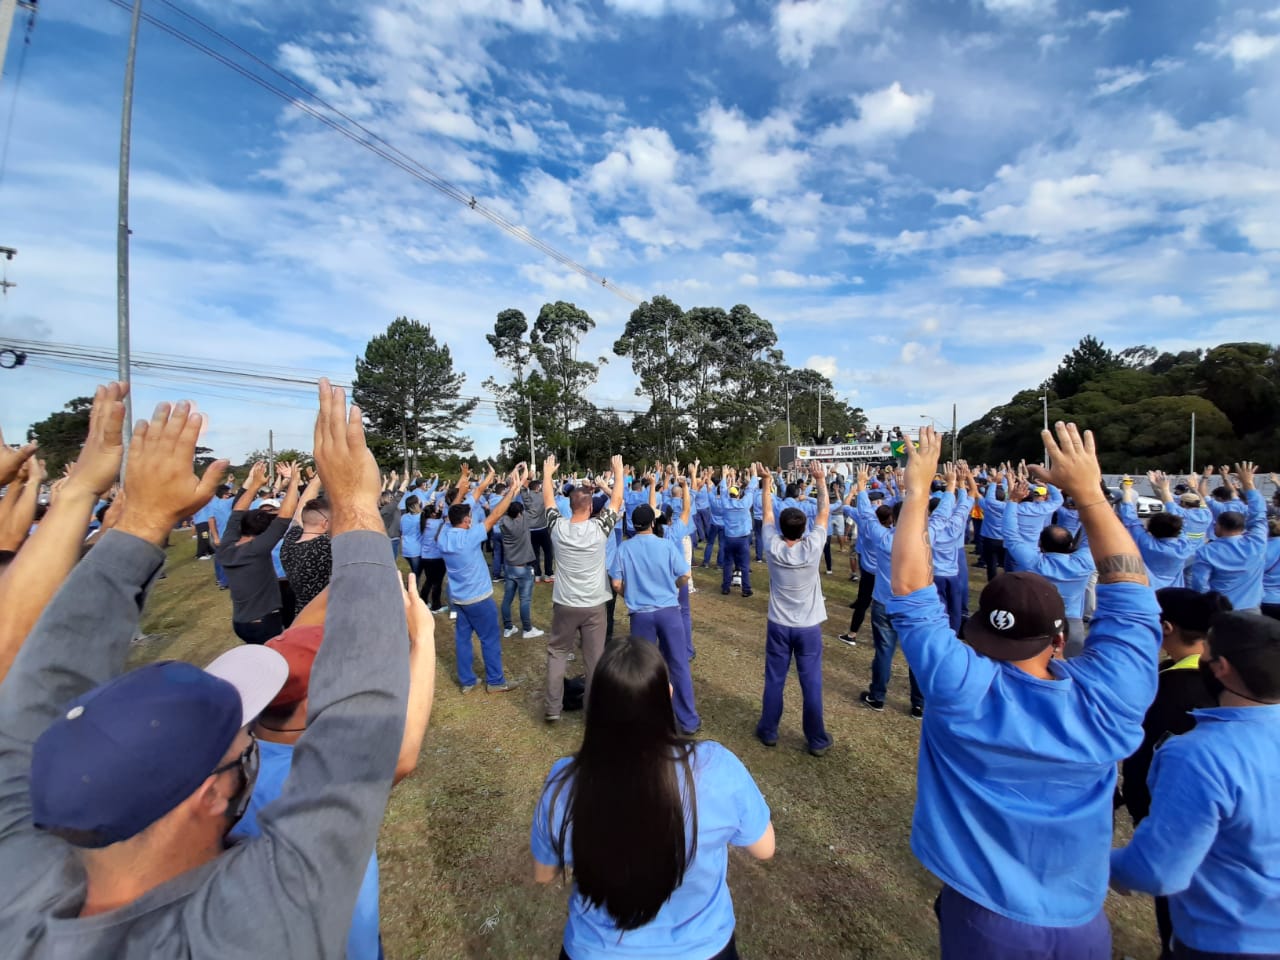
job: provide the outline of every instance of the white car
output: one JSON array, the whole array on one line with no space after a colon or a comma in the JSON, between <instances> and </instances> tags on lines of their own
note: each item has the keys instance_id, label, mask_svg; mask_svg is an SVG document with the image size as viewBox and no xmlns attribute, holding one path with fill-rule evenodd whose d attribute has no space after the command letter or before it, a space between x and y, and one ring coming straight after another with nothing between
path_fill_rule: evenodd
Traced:
<instances>
[{"instance_id":1,"label":"white car","mask_svg":"<svg viewBox=\"0 0 1280 960\"><path fill-rule=\"evenodd\" d=\"M1156 498L1142 495L1137 495L1136 513L1141 518L1146 518L1164 512L1164 505L1162 501Z\"/></svg>"}]
</instances>

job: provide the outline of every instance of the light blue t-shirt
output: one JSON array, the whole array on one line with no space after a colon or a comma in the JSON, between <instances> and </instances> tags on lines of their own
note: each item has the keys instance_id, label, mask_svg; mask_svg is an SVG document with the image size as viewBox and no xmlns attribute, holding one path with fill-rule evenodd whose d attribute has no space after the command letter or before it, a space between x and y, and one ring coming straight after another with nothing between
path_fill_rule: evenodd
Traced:
<instances>
[{"instance_id":1,"label":"light blue t-shirt","mask_svg":"<svg viewBox=\"0 0 1280 960\"><path fill-rule=\"evenodd\" d=\"M1119 511L1119 516L1134 538L1146 566L1150 586L1154 590L1170 587L1183 587L1186 561L1195 551L1196 547L1183 533L1176 537L1158 538L1150 533L1137 515L1136 507L1131 503L1121 503Z\"/></svg>"},{"instance_id":2,"label":"light blue t-shirt","mask_svg":"<svg viewBox=\"0 0 1280 960\"><path fill-rule=\"evenodd\" d=\"M1280 537L1270 537L1268 541L1264 560L1263 583L1263 595L1262 602L1266 604L1280 604Z\"/></svg>"},{"instance_id":3,"label":"light blue t-shirt","mask_svg":"<svg viewBox=\"0 0 1280 960\"><path fill-rule=\"evenodd\" d=\"M478 602L492 595L492 580L489 567L480 548L489 536L485 526L473 518L471 526L466 528L446 526L438 540L450 581L450 595L454 603L466 604Z\"/></svg>"},{"instance_id":4,"label":"light blue t-shirt","mask_svg":"<svg viewBox=\"0 0 1280 960\"><path fill-rule=\"evenodd\" d=\"M623 581L626 604L629 612L643 612L678 606L678 589L675 584L676 579L689 573L690 567L676 541L649 534L640 534L623 543L618 552L616 562L617 572L610 574Z\"/></svg>"},{"instance_id":5,"label":"light blue t-shirt","mask_svg":"<svg viewBox=\"0 0 1280 960\"><path fill-rule=\"evenodd\" d=\"M257 820L262 810L281 795L291 767L294 746L259 740L260 768L249 805L244 816L229 833L230 840L257 838L261 833ZM356 899L351 929L348 936L346 955L347 960L378 960L380 924L379 911L379 871L376 850L371 857Z\"/></svg>"},{"instance_id":6,"label":"light blue t-shirt","mask_svg":"<svg viewBox=\"0 0 1280 960\"><path fill-rule=\"evenodd\" d=\"M217 501L216 496L198 509L193 515L192 522L197 525L202 523L206 523L213 514L214 509L214 505Z\"/></svg>"},{"instance_id":7,"label":"light blue t-shirt","mask_svg":"<svg viewBox=\"0 0 1280 960\"><path fill-rule=\"evenodd\" d=\"M653 958L657 960L703 960L720 952L732 937L736 923L727 878L728 846L749 846L762 838L770 822L770 809L748 771L737 756L715 741L699 741L694 748L692 760L697 820L697 849L681 883L651 922L635 930L620 932L604 908L591 907L574 889L564 936L564 950L576 960L606 960L610 958ZM558 776L570 761L565 757L553 764L534 816L530 844L535 861L546 866L557 866L556 842L563 824L568 798L567 785L557 792ZM571 823L564 844L566 862L573 865Z\"/></svg>"},{"instance_id":8,"label":"light blue t-shirt","mask_svg":"<svg viewBox=\"0 0 1280 960\"><path fill-rule=\"evenodd\" d=\"M445 521L438 517L426 521L425 527L420 527L422 532L421 539L421 559L442 559L438 535L441 527Z\"/></svg>"},{"instance_id":9,"label":"light blue t-shirt","mask_svg":"<svg viewBox=\"0 0 1280 960\"><path fill-rule=\"evenodd\" d=\"M234 505L234 497L226 497L224 498L215 498L210 507L210 516L216 523L219 536L225 533Z\"/></svg>"},{"instance_id":10,"label":"light blue t-shirt","mask_svg":"<svg viewBox=\"0 0 1280 960\"><path fill-rule=\"evenodd\" d=\"M422 540L421 527L421 514L407 513L400 517L401 545L402 555L407 558L417 558L421 556L421 544Z\"/></svg>"}]
</instances>

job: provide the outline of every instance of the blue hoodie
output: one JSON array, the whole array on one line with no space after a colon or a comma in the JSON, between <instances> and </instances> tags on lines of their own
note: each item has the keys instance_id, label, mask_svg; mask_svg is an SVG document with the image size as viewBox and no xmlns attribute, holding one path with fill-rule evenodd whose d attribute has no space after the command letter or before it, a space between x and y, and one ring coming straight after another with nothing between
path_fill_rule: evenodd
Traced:
<instances>
[{"instance_id":1,"label":"blue hoodie","mask_svg":"<svg viewBox=\"0 0 1280 960\"><path fill-rule=\"evenodd\" d=\"M1240 535L1214 539L1206 544L1197 552L1191 569L1190 587L1199 592L1217 591L1227 596L1236 610L1258 609L1262 601L1264 567L1268 533L1265 501L1257 490L1248 490L1245 495L1248 508L1246 531Z\"/></svg>"}]
</instances>

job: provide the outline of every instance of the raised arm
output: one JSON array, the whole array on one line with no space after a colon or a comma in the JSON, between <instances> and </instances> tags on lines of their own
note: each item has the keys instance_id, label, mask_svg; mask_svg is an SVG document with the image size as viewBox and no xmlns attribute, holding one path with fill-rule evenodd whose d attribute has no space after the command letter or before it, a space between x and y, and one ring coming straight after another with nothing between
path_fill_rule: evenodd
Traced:
<instances>
[{"instance_id":1,"label":"raised arm","mask_svg":"<svg viewBox=\"0 0 1280 960\"><path fill-rule=\"evenodd\" d=\"M756 464L757 470L761 478L762 522L764 528L776 529L773 508L772 483L773 479L771 472L761 464Z\"/></svg>"},{"instance_id":2,"label":"raised arm","mask_svg":"<svg viewBox=\"0 0 1280 960\"><path fill-rule=\"evenodd\" d=\"M96 503L118 478L123 449L122 432L127 385L114 383L97 388L90 416L89 434L78 458L42 523L0 578L0 681L5 677L19 649L47 605L80 559L82 544Z\"/></svg>"},{"instance_id":3,"label":"raised arm","mask_svg":"<svg viewBox=\"0 0 1280 960\"><path fill-rule=\"evenodd\" d=\"M1236 464L1236 472L1239 477L1247 506L1246 528L1245 537L1253 541L1264 543L1268 538L1268 528L1265 501L1256 489L1255 483L1256 465L1252 462L1246 461Z\"/></svg>"},{"instance_id":4,"label":"raised arm","mask_svg":"<svg viewBox=\"0 0 1280 960\"><path fill-rule=\"evenodd\" d=\"M681 489L682 498L681 521L686 527L688 525L692 512L692 493L689 487L687 478L683 475L678 475L678 483Z\"/></svg>"},{"instance_id":5,"label":"raised arm","mask_svg":"<svg viewBox=\"0 0 1280 960\"><path fill-rule=\"evenodd\" d=\"M614 479L609 508L614 513L620 516L623 508L624 494L624 483L625 471L621 455L614 455L611 460L611 465L614 475Z\"/></svg>"},{"instance_id":6,"label":"raised arm","mask_svg":"<svg viewBox=\"0 0 1280 960\"><path fill-rule=\"evenodd\" d=\"M469 491L470 475L470 469L469 464L463 463L461 469L460 475L454 499L451 501L451 505L456 505L462 503Z\"/></svg>"},{"instance_id":7,"label":"raised arm","mask_svg":"<svg viewBox=\"0 0 1280 960\"><path fill-rule=\"evenodd\" d=\"M815 518L815 527L825 529L828 525L830 509L829 493L825 465L818 461L814 461L811 465L811 475L817 489L817 514Z\"/></svg>"},{"instance_id":8,"label":"raised arm","mask_svg":"<svg viewBox=\"0 0 1280 960\"><path fill-rule=\"evenodd\" d=\"M898 521L891 554L891 588L894 596L904 596L932 585L934 580L931 544L928 531L928 501L941 450L941 439L933 427L922 427L918 448L909 439L905 444L908 458L903 480L903 504Z\"/></svg>"},{"instance_id":9,"label":"raised arm","mask_svg":"<svg viewBox=\"0 0 1280 960\"><path fill-rule=\"evenodd\" d=\"M420 755L433 701L435 673L435 624L432 616L409 574L405 578L402 591L409 638L409 688L405 725L393 782L398 783L414 772Z\"/></svg>"},{"instance_id":10,"label":"raised arm","mask_svg":"<svg viewBox=\"0 0 1280 960\"><path fill-rule=\"evenodd\" d=\"M44 463L33 456L27 461L14 482L10 484L7 495L0 502L0 550L19 551L28 537L37 509L41 486L45 478Z\"/></svg>"},{"instance_id":11,"label":"raised arm","mask_svg":"<svg viewBox=\"0 0 1280 960\"><path fill-rule=\"evenodd\" d=\"M243 512L249 510L259 490L266 479L267 473L267 465L265 461L257 461L251 468L243 489L233 505L233 512Z\"/></svg>"},{"instance_id":12,"label":"raised arm","mask_svg":"<svg viewBox=\"0 0 1280 960\"><path fill-rule=\"evenodd\" d=\"M9 856L31 834L29 784L32 745L69 701L123 672L147 588L164 563L163 545L176 522L207 502L228 464L217 460L200 480L192 472L193 455L204 421L185 400L173 407L160 403L150 421L142 420L135 427L129 453L125 486L127 496L119 524L75 567L44 610L15 659L7 680L0 688L0 841ZM99 431L105 434L104 416L117 432L124 417L121 385L99 404ZM22 876L0 876L0 896L11 897Z\"/></svg>"},{"instance_id":13,"label":"raised arm","mask_svg":"<svg viewBox=\"0 0 1280 960\"><path fill-rule=\"evenodd\" d=\"M544 509L548 511L555 509L554 478L559 465L555 456L551 454L544 461L541 484L541 493Z\"/></svg>"},{"instance_id":14,"label":"raised arm","mask_svg":"<svg viewBox=\"0 0 1280 960\"><path fill-rule=\"evenodd\" d=\"M287 493L281 504L278 516L292 518L301 506L300 502L299 489L301 478L301 469L296 462L279 465L279 469L288 479Z\"/></svg>"},{"instance_id":15,"label":"raised arm","mask_svg":"<svg viewBox=\"0 0 1280 960\"><path fill-rule=\"evenodd\" d=\"M1082 437L1076 425L1057 422L1055 435L1046 430L1041 433L1053 467L1032 466L1030 471L1037 480L1057 486L1073 497L1094 558L1100 584L1125 583L1148 584L1145 566L1136 544L1112 509L1106 497L1100 493L1101 471L1097 461L1095 441L1091 431L1085 431Z\"/></svg>"},{"instance_id":16,"label":"raised arm","mask_svg":"<svg viewBox=\"0 0 1280 960\"><path fill-rule=\"evenodd\" d=\"M522 462L513 470L509 476L507 489L502 499L490 512L488 517L484 518L483 523L487 531L491 531L506 514L514 497L522 488L526 478L527 464ZM492 480L492 473L488 479Z\"/></svg>"}]
</instances>

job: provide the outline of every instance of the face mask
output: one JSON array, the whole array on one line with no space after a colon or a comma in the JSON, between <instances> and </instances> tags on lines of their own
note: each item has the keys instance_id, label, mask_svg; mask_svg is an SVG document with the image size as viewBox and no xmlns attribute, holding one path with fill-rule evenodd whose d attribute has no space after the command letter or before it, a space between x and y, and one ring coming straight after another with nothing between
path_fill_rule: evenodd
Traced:
<instances>
[{"instance_id":1,"label":"face mask","mask_svg":"<svg viewBox=\"0 0 1280 960\"><path fill-rule=\"evenodd\" d=\"M222 769L232 769L238 765L241 778L241 788L229 799L225 815L228 820L228 832L240 821L246 812L252 796L260 766L260 754L256 738L250 742L243 755L231 764L227 765Z\"/></svg>"},{"instance_id":2,"label":"face mask","mask_svg":"<svg viewBox=\"0 0 1280 960\"><path fill-rule=\"evenodd\" d=\"M1198 666L1199 674L1211 698L1215 703L1219 700L1221 693L1225 690L1225 686L1213 672L1211 665L1214 660L1201 657Z\"/></svg>"}]
</instances>

